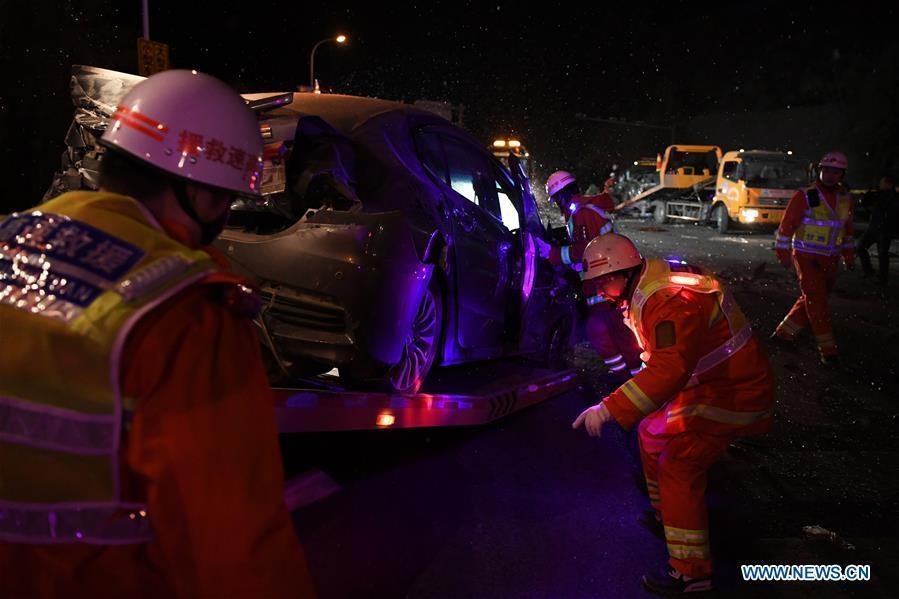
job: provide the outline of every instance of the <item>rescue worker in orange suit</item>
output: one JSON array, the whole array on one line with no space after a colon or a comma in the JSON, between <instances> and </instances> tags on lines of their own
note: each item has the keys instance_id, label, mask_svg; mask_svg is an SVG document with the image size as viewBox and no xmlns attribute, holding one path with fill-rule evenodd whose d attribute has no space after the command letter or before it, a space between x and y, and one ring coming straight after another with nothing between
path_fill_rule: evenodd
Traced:
<instances>
[{"instance_id":1,"label":"rescue worker in orange suit","mask_svg":"<svg viewBox=\"0 0 899 599\"><path fill-rule=\"evenodd\" d=\"M638 424L641 459L656 526L664 534L670 559L659 571L644 575L644 585L654 593L673 594L711 589L712 567L705 496L708 469L720 458L734 438L766 432L772 423L774 388L770 365L739 307L716 278L682 262L643 258L633 243L624 236L613 234L594 239L584 253L585 275L602 295L625 308L628 321L640 343L646 368L593 407L586 409L573 423L574 429L584 424L590 436L599 436L604 423L615 420L626 430Z\"/></svg>"},{"instance_id":2,"label":"rescue worker in orange suit","mask_svg":"<svg viewBox=\"0 0 899 599\"><path fill-rule=\"evenodd\" d=\"M101 166L101 191L65 193L29 213L14 214L0 223L0 328L7 343L0 359L0 495L0 597L313 597L302 550L283 499L283 472L271 397L251 319L256 300L243 280L227 272L204 247L220 233L235 195L258 196L262 145L257 120L231 88L211 76L172 69L145 79L124 96L101 139L108 149Z\"/></svg>"},{"instance_id":3,"label":"rescue worker in orange suit","mask_svg":"<svg viewBox=\"0 0 899 599\"><path fill-rule=\"evenodd\" d=\"M551 247L541 244L541 255L548 258L556 266L567 265L581 274L583 252L589 243L597 237L614 232L612 212L615 206L612 197L606 193L595 196L581 196L574 175L564 171L559 171L552 174L547 181L547 193L565 217L571 244L563 247ZM610 371L622 378L635 374L642 366L636 341L624 323L621 313L613 304L597 293L591 282L583 281L582 288L588 311L586 326L587 337Z\"/></svg>"},{"instance_id":4,"label":"rescue worker in orange suit","mask_svg":"<svg viewBox=\"0 0 899 599\"><path fill-rule=\"evenodd\" d=\"M772 335L772 340L792 346L798 333L808 327L812 330L819 350L821 363L825 366L833 367L838 365L838 350L828 310L828 296L836 282L840 256L848 269L853 269L855 254L853 235L853 205L851 196L841 183L849 163L844 154L830 151L819 162L819 178L815 184L798 192L791 198L777 232L776 253L778 260L786 267L794 266L798 276L801 294L790 311Z\"/></svg>"}]
</instances>

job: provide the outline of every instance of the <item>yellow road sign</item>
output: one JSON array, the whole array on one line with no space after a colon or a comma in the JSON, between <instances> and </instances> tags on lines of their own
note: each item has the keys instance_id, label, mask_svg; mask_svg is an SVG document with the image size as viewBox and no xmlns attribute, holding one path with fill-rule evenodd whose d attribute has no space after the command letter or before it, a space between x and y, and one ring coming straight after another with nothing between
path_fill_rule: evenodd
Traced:
<instances>
[{"instance_id":1,"label":"yellow road sign","mask_svg":"<svg viewBox=\"0 0 899 599\"><path fill-rule=\"evenodd\" d=\"M149 76L170 68L169 57L169 49L166 44L142 38L138 38L138 71L141 76Z\"/></svg>"}]
</instances>

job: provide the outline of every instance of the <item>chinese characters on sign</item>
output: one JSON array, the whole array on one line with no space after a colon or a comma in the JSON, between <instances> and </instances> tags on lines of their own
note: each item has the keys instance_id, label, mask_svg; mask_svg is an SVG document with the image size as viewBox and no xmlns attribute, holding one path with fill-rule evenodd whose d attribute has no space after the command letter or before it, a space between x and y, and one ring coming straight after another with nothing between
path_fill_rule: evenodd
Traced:
<instances>
[{"instance_id":1,"label":"chinese characters on sign","mask_svg":"<svg viewBox=\"0 0 899 599\"><path fill-rule=\"evenodd\" d=\"M138 70L140 75L146 77L170 69L169 56L169 49L167 45L162 43L142 38L138 38Z\"/></svg>"}]
</instances>

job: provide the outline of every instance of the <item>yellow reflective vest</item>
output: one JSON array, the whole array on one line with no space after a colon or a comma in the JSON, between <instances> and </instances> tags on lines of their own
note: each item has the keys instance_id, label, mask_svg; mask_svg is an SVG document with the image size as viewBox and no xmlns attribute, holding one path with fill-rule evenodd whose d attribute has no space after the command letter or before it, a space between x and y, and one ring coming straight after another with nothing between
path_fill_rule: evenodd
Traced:
<instances>
[{"instance_id":1,"label":"yellow reflective vest","mask_svg":"<svg viewBox=\"0 0 899 599\"><path fill-rule=\"evenodd\" d=\"M0 540L16 543L47 543L74 542L104 544L140 543L150 541L149 517L143 504L124 501L121 494L119 448L125 422L134 402L123 396L120 374L122 354L129 334L142 317L166 300L218 269L208 254L184 246L160 231L137 201L124 196L99 192L68 192L31 212L14 214L0 223L0 393Z\"/></svg>"},{"instance_id":2,"label":"yellow reflective vest","mask_svg":"<svg viewBox=\"0 0 899 599\"><path fill-rule=\"evenodd\" d=\"M794 233L792 240L792 246L797 251L812 253L827 256L837 256L843 248L844 242L843 238L846 224L850 217L852 201L851 196L841 188L836 194L836 208L832 209L825 199L823 194L815 185L804 191L808 207L801 223ZM809 194L813 189L818 194L819 200L816 206L812 207L809 201Z\"/></svg>"},{"instance_id":3,"label":"yellow reflective vest","mask_svg":"<svg viewBox=\"0 0 899 599\"><path fill-rule=\"evenodd\" d=\"M730 328L731 338L708 354L700 358L694 370L688 386L695 385L698 381L698 376L726 360L740 349L750 340L752 333L751 327L738 305L715 277L701 273L696 269L679 260L671 260L647 259L628 307L627 316L625 321L634 333L643 351L641 358L645 363L651 359L646 336L642 326L642 316L643 308L651 296L665 289L685 288L698 293L715 294L718 300L716 314L724 315Z\"/></svg>"}]
</instances>

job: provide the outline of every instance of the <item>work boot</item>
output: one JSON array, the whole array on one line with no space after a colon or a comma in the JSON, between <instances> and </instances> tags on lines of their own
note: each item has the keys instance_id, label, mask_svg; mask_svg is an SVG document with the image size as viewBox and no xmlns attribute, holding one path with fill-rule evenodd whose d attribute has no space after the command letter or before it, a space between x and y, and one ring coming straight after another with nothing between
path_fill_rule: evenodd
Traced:
<instances>
[{"instance_id":1,"label":"work boot","mask_svg":"<svg viewBox=\"0 0 899 599\"><path fill-rule=\"evenodd\" d=\"M768 340L775 348L795 353L797 350L795 340L787 339L781 336L776 331L768 337Z\"/></svg>"},{"instance_id":2,"label":"work boot","mask_svg":"<svg viewBox=\"0 0 899 599\"><path fill-rule=\"evenodd\" d=\"M713 587L711 578L691 578L681 573L667 563L657 571L645 574L642 579L644 585L649 591L666 596L678 595L686 593L710 591Z\"/></svg>"},{"instance_id":3,"label":"work boot","mask_svg":"<svg viewBox=\"0 0 899 599\"><path fill-rule=\"evenodd\" d=\"M642 513L638 518L639 524L660 540L665 541L664 527L657 511L653 509L642 511Z\"/></svg>"},{"instance_id":4,"label":"work boot","mask_svg":"<svg viewBox=\"0 0 899 599\"><path fill-rule=\"evenodd\" d=\"M823 355L823 353L820 357L820 361L821 365L829 369L836 369L840 367L840 361L838 355Z\"/></svg>"}]
</instances>

